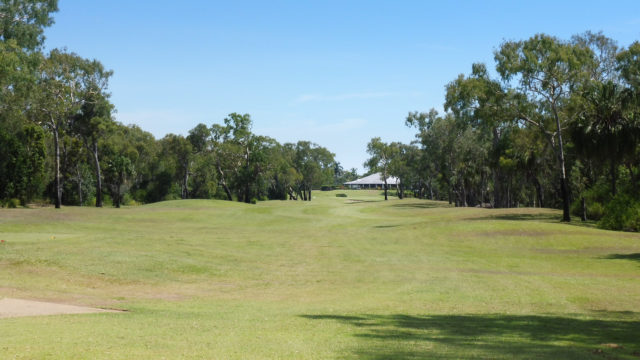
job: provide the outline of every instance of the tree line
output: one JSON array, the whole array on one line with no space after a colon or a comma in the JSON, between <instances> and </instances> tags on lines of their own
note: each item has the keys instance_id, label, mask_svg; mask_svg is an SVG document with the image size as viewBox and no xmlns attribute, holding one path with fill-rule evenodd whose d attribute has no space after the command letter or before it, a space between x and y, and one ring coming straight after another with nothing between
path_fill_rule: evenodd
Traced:
<instances>
[{"instance_id":1,"label":"tree line","mask_svg":"<svg viewBox=\"0 0 640 360\"><path fill-rule=\"evenodd\" d=\"M211 198L251 202L268 199L312 200L312 189L352 179L354 172L344 171L331 152L325 148L307 141L281 144L274 139L252 133L252 118L247 114L232 113L220 124L200 124L190 130L187 136L171 134L157 140L149 133L134 125L125 126L113 119L114 109L108 90L109 79L113 74L98 61L86 59L68 50L55 49L46 54L42 50L44 40L43 29L53 23L52 14L57 11L57 0L14 0L0 2L0 200L7 205L25 204L36 199L51 199L57 209L64 204L102 206L106 203L118 207L124 203L146 203L170 199Z\"/></svg>"},{"instance_id":2,"label":"tree line","mask_svg":"<svg viewBox=\"0 0 640 360\"><path fill-rule=\"evenodd\" d=\"M417 129L416 139L412 144L384 143L378 138L372 139L368 149L371 157L365 166L400 178L405 187L413 188L417 197L444 200L456 206L480 206L502 208L525 206L558 208L563 210L562 221L570 221L572 215L585 219L598 220L602 227L611 229L640 230L640 54L640 42L636 41L626 48L619 47L616 42L600 33L587 32L564 40L542 33L521 41L504 41L494 52L495 67L491 72L486 64L475 63L468 75L462 74L447 84L443 115L436 111L408 113L406 125Z\"/></svg>"}]
</instances>

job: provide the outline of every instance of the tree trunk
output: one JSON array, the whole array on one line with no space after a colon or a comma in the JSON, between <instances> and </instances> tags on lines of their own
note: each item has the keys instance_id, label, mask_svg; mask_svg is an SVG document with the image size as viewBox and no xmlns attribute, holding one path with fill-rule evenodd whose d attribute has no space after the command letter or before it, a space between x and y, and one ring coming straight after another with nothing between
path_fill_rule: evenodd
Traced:
<instances>
[{"instance_id":1,"label":"tree trunk","mask_svg":"<svg viewBox=\"0 0 640 360\"><path fill-rule=\"evenodd\" d=\"M559 158L561 170L561 188L563 204L563 217L562 221L567 222L571 222L570 213L570 202L568 185L566 175L565 162L563 141L562 136L562 129L560 123L559 117L554 107L554 113L557 129L558 142Z\"/></svg>"},{"instance_id":2,"label":"tree trunk","mask_svg":"<svg viewBox=\"0 0 640 360\"><path fill-rule=\"evenodd\" d=\"M432 182L430 179L429 184L429 186L430 200L434 200L434 196Z\"/></svg>"},{"instance_id":3,"label":"tree trunk","mask_svg":"<svg viewBox=\"0 0 640 360\"><path fill-rule=\"evenodd\" d=\"M610 160L610 168L611 182L612 196L615 197L617 193L616 183L617 181L617 167L614 159L613 156Z\"/></svg>"},{"instance_id":4,"label":"tree trunk","mask_svg":"<svg viewBox=\"0 0 640 360\"><path fill-rule=\"evenodd\" d=\"M217 161L216 165L220 179L220 183L223 187L228 199L228 201L232 201L233 200L231 192L226 183L224 172L223 172L219 161Z\"/></svg>"},{"instance_id":5,"label":"tree trunk","mask_svg":"<svg viewBox=\"0 0 640 360\"><path fill-rule=\"evenodd\" d=\"M636 193L638 192L638 178L640 175L640 173L637 177L634 173L632 165L629 163L627 163L626 166L629 172L631 180L632 186L633 191Z\"/></svg>"},{"instance_id":6,"label":"tree trunk","mask_svg":"<svg viewBox=\"0 0 640 360\"><path fill-rule=\"evenodd\" d=\"M581 198L582 208L582 214L581 219L582 221L586 221L587 220L586 209L586 205L585 198L583 197Z\"/></svg>"},{"instance_id":7,"label":"tree trunk","mask_svg":"<svg viewBox=\"0 0 640 360\"><path fill-rule=\"evenodd\" d=\"M60 172L60 152L59 137L58 128L55 126L53 126L54 139L55 155L55 189L56 193L55 202L55 208L58 209L61 207L61 198L62 194Z\"/></svg>"},{"instance_id":8,"label":"tree trunk","mask_svg":"<svg viewBox=\"0 0 640 360\"><path fill-rule=\"evenodd\" d=\"M384 188L384 192L385 200L388 200L388 196L387 193L388 187L386 178L385 176Z\"/></svg>"},{"instance_id":9,"label":"tree trunk","mask_svg":"<svg viewBox=\"0 0 640 360\"><path fill-rule=\"evenodd\" d=\"M468 207L467 199L467 195L466 188L464 182L464 180L462 180L461 183L461 206L464 207Z\"/></svg>"},{"instance_id":10,"label":"tree trunk","mask_svg":"<svg viewBox=\"0 0 640 360\"><path fill-rule=\"evenodd\" d=\"M494 197L493 206L495 208L500 208L504 207L503 192L504 187L501 181L501 175L499 169L492 169L492 173L494 185L494 189L493 193ZM500 135L496 126L492 130L492 146L495 154L499 146L500 140Z\"/></svg>"},{"instance_id":11,"label":"tree trunk","mask_svg":"<svg viewBox=\"0 0 640 360\"><path fill-rule=\"evenodd\" d=\"M311 201L312 199L312 195L311 197L312 189L310 185L308 188L308 201Z\"/></svg>"},{"instance_id":12,"label":"tree trunk","mask_svg":"<svg viewBox=\"0 0 640 360\"><path fill-rule=\"evenodd\" d=\"M184 164L185 169L183 178L182 191L181 198L183 199L187 199L188 197L188 179L189 173L188 168L188 164Z\"/></svg>"},{"instance_id":13,"label":"tree trunk","mask_svg":"<svg viewBox=\"0 0 640 360\"><path fill-rule=\"evenodd\" d=\"M534 176L533 179L536 190L537 195L538 199L539 207L542 208L544 207L544 198L541 185L537 177Z\"/></svg>"},{"instance_id":14,"label":"tree trunk","mask_svg":"<svg viewBox=\"0 0 640 360\"><path fill-rule=\"evenodd\" d=\"M566 179L564 176L561 180L561 195L563 199L563 217L562 221L565 222L570 222L569 196L568 186L567 185Z\"/></svg>"},{"instance_id":15,"label":"tree trunk","mask_svg":"<svg viewBox=\"0 0 640 360\"><path fill-rule=\"evenodd\" d=\"M98 152L97 141L93 141L92 151L94 160L94 164L96 173L96 207L103 207L102 187L101 174L101 170L99 161Z\"/></svg>"},{"instance_id":16,"label":"tree trunk","mask_svg":"<svg viewBox=\"0 0 640 360\"><path fill-rule=\"evenodd\" d=\"M76 173L78 185L78 189L79 203L80 206L83 206L82 187L82 180L79 167L79 163L76 163Z\"/></svg>"}]
</instances>

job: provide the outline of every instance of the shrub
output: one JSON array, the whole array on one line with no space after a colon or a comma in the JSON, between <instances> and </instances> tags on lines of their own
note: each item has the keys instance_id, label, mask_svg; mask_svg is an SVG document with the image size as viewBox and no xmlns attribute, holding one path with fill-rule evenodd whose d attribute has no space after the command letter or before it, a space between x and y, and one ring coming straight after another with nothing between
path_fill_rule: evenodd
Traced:
<instances>
[{"instance_id":1,"label":"shrub","mask_svg":"<svg viewBox=\"0 0 640 360\"><path fill-rule=\"evenodd\" d=\"M335 186L329 185L322 185L321 187L321 191L328 191L335 190L336 188Z\"/></svg>"},{"instance_id":2,"label":"shrub","mask_svg":"<svg viewBox=\"0 0 640 360\"><path fill-rule=\"evenodd\" d=\"M598 202L595 202L591 203L587 203L586 205L587 215L587 219L590 220L599 220L604 216L605 210L604 206L600 203Z\"/></svg>"},{"instance_id":3,"label":"shrub","mask_svg":"<svg viewBox=\"0 0 640 360\"><path fill-rule=\"evenodd\" d=\"M258 199L254 197L254 199L253 197L250 201L251 204L257 204L258 200Z\"/></svg>"},{"instance_id":4,"label":"shrub","mask_svg":"<svg viewBox=\"0 0 640 360\"><path fill-rule=\"evenodd\" d=\"M341 193L339 193L334 196L338 197L347 197L347 194Z\"/></svg>"},{"instance_id":5,"label":"shrub","mask_svg":"<svg viewBox=\"0 0 640 360\"><path fill-rule=\"evenodd\" d=\"M618 194L612 201L607 204L604 211L604 215L598 225L602 228L613 230L636 231L640 231L640 201L637 200L625 194Z\"/></svg>"},{"instance_id":6,"label":"shrub","mask_svg":"<svg viewBox=\"0 0 640 360\"><path fill-rule=\"evenodd\" d=\"M588 220L599 220L603 217L604 213L604 206L600 202L592 200L585 199L586 211L586 215ZM571 214L579 218L582 214L582 200L577 198L571 205Z\"/></svg>"},{"instance_id":7,"label":"shrub","mask_svg":"<svg viewBox=\"0 0 640 360\"><path fill-rule=\"evenodd\" d=\"M16 207L20 206L20 200L15 198L11 198L13 199L8 199L6 203L6 207L9 208L18 208Z\"/></svg>"}]
</instances>

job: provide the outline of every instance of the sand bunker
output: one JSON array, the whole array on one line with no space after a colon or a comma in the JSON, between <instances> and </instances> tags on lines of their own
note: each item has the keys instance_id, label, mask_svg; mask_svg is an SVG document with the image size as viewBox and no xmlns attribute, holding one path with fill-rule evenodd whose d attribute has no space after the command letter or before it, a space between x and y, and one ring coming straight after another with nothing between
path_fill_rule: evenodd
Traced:
<instances>
[{"instance_id":1,"label":"sand bunker","mask_svg":"<svg viewBox=\"0 0 640 360\"><path fill-rule=\"evenodd\" d=\"M118 311L86 307L53 303L9 298L0 299L0 318L31 316L53 315L66 314L82 314L91 313L114 312Z\"/></svg>"}]
</instances>

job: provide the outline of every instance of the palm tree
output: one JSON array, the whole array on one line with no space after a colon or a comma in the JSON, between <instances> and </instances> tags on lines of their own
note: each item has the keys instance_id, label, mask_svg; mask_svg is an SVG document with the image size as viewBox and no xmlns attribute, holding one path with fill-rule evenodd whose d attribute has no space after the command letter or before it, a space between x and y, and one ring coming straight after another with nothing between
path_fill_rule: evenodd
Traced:
<instances>
[{"instance_id":1,"label":"palm tree","mask_svg":"<svg viewBox=\"0 0 640 360\"><path fill-rule=\"evenodd\" d=\"M624 87L611 81L603 82L593 82L582 95L584 101L582 109L572 129L572 136L577 150L587 157L604 162L608 162L610 174L612 196L616 195L617 170L620 163L628 156L632 156L639 139L639 130L633 115L634 105L636 101L634 92L629 88Z\"/></svg>"}]
</instances>

